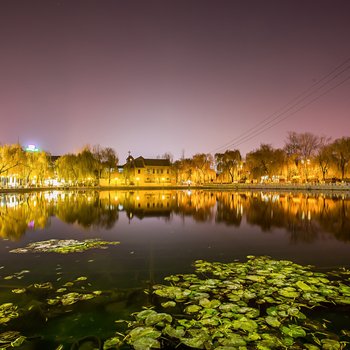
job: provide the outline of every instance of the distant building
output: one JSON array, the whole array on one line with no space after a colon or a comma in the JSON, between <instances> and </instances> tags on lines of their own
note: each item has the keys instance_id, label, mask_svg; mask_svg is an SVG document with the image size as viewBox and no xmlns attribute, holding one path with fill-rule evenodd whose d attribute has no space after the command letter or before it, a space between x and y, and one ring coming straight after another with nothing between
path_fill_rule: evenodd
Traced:
<instances>
[{"instance_id":1,"label":"distant building","mask_svg":"<svg viewBox=\"0 0 350 350\"><path fill-rule=\"evenodd\" d=\"M175 184L175 177L172 170L171 163L169 159L148 159L141 157L134 158L130 155L129 155L124 165L118 167L118 175L121 185L124 180L124 185L149 186L167 186Z\"/></svg>"}]
</instances>

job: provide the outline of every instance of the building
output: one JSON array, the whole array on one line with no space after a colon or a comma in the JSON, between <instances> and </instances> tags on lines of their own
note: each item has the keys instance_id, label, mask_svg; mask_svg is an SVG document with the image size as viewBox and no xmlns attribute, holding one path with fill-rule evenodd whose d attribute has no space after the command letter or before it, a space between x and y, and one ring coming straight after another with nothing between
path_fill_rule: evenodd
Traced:
<instances>
[{"instance_id":1,"label":"building","mask_svg":"<svg viewBox=\"0 0 350 350\"><path fill-rule=\"evenodd\" d=\"M134 159L130 154L123 166L118 167L118 171L119 183L124 185L147 186L167 186L175 184L175 177L172 170L171 163L169 159L146 159L141 156Z\"/></svg>"}]
</instances>

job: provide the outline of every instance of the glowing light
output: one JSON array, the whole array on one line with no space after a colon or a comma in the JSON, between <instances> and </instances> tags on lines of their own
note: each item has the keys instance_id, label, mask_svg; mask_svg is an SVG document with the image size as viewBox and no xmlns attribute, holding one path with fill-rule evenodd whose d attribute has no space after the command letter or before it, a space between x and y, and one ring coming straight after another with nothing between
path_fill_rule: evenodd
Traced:
<instances>
[{"instance_id":1,"label":"glowing light","mask_svg":"<svg viewBox=\"0 0 350 350\"><path fill-rule=\"evenodd\" d=\"M29 152L37 152L40 150L35 146L37 145L31 144L27 146L25 150Z\"/></svg>"}]
</instances>

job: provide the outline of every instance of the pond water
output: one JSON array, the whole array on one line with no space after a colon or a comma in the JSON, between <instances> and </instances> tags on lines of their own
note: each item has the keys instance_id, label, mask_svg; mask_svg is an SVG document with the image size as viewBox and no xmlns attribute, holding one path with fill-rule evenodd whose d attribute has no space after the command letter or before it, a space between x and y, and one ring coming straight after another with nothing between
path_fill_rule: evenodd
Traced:
<instances>
[{"instance_id":1,"label":"pond water","mask_svg":"<svg viewBox=\"0 0 350 350\"><path fill-rule=\"evenodd\" d=\"M30 339L17 348L30 349L55 349L61 344L64 349L78 349L79 340L87 336L96 336L103 340L113 335L116 329L115 320L128 318L130 314L147 302L147 295L143 292L153 284L162 282L164 277L178 273L193 273L193 262L199 259L222 262L245 261L247 255L268 256L274 259L286 259L302 265L313 265L316 271L331 271L342 267L350 269L350 194L270 192L225 192L185 190L181 191L170 190L140 191L51 191L0 195L0 303L12 303L17 306L21 317L2 322L0 316L0 333L6 331L17 331ZM121 243L117 245L109 245L102 249L90 249L85 251L65 254L38 251L22 253L10 252L18 248L24 248L30 243L55 239L61 240L72 239L80 241L93 238ZM66 306L60 311L47 309L43 301L57 297L56 289L65 288L66 282L74 282L73 291L104 291L98 297ZM349 322L349 316L343 315L340 323ZM12 292L25 288L25 293Z\"/></svg>"}]
</instances>

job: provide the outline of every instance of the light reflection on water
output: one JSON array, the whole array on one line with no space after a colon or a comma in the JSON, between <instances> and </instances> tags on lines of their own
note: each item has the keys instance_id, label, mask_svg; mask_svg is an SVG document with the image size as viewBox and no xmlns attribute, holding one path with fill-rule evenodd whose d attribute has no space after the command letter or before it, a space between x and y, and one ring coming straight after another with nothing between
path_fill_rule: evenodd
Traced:
<instances>
[{"instance_id":1,"label":"light reflection on water","mask_svg":"<svg viewBox=\"0 0 350 350\"><path fill-rule=\"evenodd\" d=\"M241 192L181 191L160 190L156 191L60 191L0 195L0 257L1 303L15 300L16 296L11 294L11 289L35 283L53 282L57 287L80 276L87 276L94 289L109 290L112 296L127 288L138 291L170 274L193 272L192 263L198 259L227 262L237 259L244 260L247 255L267 255L277 259L287 259L298 263L315 265L319 269L329 270L342 266L350 267L350 197L345 195L269 192ZM14 248L22 247L33 241L53 239L77 239L96 238L122 242L117 246L112 246L105 250L92 250L81 253L61 255L50 253L13 254L8 252ZM137 292L134 300L113 298L98 312L94 309L84 310L84 315L93 315L101 325L101 337L107 337L103 321L112 323L117 314L125 316L135 308L139 299L143 300ZM81 336L82 330L66 329L58 333L57 328L67 324L64 320L56 319L47 325L45 332L64 338L68 332ZM21 278L3 279L24 270L30 271ZM86 328L95 329L95 321L87 322ZM83 316L75 315L76 320Z\"/></svg>"}]
</instances>

